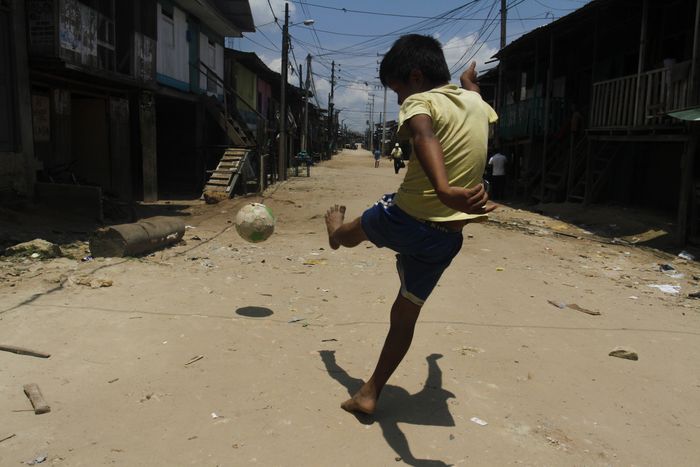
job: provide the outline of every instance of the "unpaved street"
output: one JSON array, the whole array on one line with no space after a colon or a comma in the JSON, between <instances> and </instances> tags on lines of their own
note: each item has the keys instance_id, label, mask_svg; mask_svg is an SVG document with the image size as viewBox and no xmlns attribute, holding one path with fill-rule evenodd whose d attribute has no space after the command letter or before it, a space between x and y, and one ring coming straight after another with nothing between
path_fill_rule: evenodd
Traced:
<instances>
[{"instance_id":1,"label":"unpaved street","mask_svg":"<svg viewBox=\"0 0 700 467\"><path fill-rule=\"evenodd\" d=\"M5 273L21 263L24 269L0 283L0 344L25 346L51 353L49 360L0 352L0 438L16 435L0 443L0 466L13 466L46 453L45 465L88 466L235 466L256 464L265 466L520 465L617 465L694 466L700 457L700 300L687 299L688 293L700 290L697 265L667 254L557 234L577 229L555 220L504 207L494 217L496 222L466 227L464 247L424 307L411 350L386 389L375 417L356 417L341 410L338 405L370 375L386 333L389 307L399 288L392 252L365 244L353 249L329 250L322 217L329 204L343 203L353 217L400 183L387 160L376 170L368 151L348 151L312 170L312 178L300 177L270 189L263 201L278 215L276 232L266 243L251 245L239 238L231 224L238 206L259 198L239 199L212 206L189 203L185 243L141 259L98 259L88 262L65 258L44 261L1 258ZM49 414L35 415L21 387L37 382L52 410ZM607 356L618 345L638 352L638 362ZM651 288L650 284L681 285L681 293L673 295ZM108 287L82 285L83 278L113 281ZM680 278L659 271L658 263L672 264ZM559 308L548 301L601 313L595 316L572 308Z\"/></svg>"}]
</instances>

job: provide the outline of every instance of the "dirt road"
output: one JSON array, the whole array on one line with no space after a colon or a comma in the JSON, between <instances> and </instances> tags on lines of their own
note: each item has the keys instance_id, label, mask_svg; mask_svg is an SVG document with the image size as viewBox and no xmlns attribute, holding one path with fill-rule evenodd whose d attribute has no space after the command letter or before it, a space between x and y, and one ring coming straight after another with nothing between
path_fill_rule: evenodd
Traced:
<instances>
[{"instance_id":1,"label":"dirt road","mask_svg":"<svg viewBox=\"0 0 700 467\"><path fill-rule=\"evenodd\" d=\"M399 288L392 253L366 244L350 250L329 251L322 216L330 203L344 203L353 217L400 183L388 161L375 170L369 152L348 151L303 176L271 189L263 200L278 216L277 232L265 243L253 245L240 240L230 222L243 199L210 206L191 203L185 243L142 259L78 261L70 259L2 261L3 272L21 266L21 270L0 284L0 343L30 347L53 354L48 360L0 352L0 440L0 460L2 466L16 465L46 453L45 465L200 466L278 465L282 466L479 465L696 465L700 456L700 301L686 298L700 287L691 277L700 274L697 265L661 253L560 235L576 228L532 214L503 207L489 224L467 226L464 248L424 307L412 349L385 390L374 418L357 418L339 409L339 403L371 373L387 329L388 309ZM21 386L37 382L52 410L35 416ZM638 352L638 362L607 356L618 345ZM650 284L681 285L680 294L666 294ZM93 278L113 282L108 288L80 285ZM659 271L658 263L672 264L678 277ZM601 313L597 315L551 305L549 301Z\"/></svg>"}]
</instances>

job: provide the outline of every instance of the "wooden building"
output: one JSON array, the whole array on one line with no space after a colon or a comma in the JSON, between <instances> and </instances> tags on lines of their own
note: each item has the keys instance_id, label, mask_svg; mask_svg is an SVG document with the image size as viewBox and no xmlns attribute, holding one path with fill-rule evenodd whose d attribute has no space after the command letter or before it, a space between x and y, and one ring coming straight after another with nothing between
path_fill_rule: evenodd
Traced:
<instances>
[{"instance_id":1,"label":"wooden building","mask_svg":"<svg viewBox=\"0 0 700 467\"><path fill-rule=\"evenodd\" d=\"M49 201L62 199L60 193L102 197L106 194L124 200L141 199L151 201L172 194L193 194L200 191L206 180L207 150L210 146L231 144L224 104L224 36L237 36L254 28L248 0L26 0L26 44L28 52L34 151L43 168L39 173L36 195Z\"/></svg>"},{"instance_id":2,"label":"wooden building","mask_svg":"<svg viewBox=\"0 0 700 467\"><path fill-rule=\"evenodd\" d=\"M700 2L692 0L594 0L571 14L522 36L497 53L503 73L503 84L495 96L499 114L498 141L502 149L512 157L511 176L520 193L543 202L610 202L662 211L676 216L679 240L684 242L688 236L697 241L700 234L699 200L700 176L695 125L673 118L670 113L699 105L700 84L698 19L700 14Z\"/></svg>"},{"instance_id":3,"label":"wooden building","mask_svg":"<svg viewBox=\"0 0 700 467\"><path fill-rule=\"evenodd\" d=\"M0 202L18 196L31 196L34 190L35 172L39 165L34 156L30 102L30 89L28 83L28 67L27 60L24 0L0 0Z\"/></svg>"},{"instance_id":4,"label":"wooden building","mask_svg":"<svg viewBox=\"0 0 700 467\"><path fill-rule=\"evenodd\" d=\"M237 92L234 101L236 109L251 130L256 134L260 147L265 148L270 162L277 161L278 148L274 143L279 132L279 118L281 82L281 74L273 71L253 52L245 52L226 48L226 84ZM304 114L304 92L301 81L299 88L288 82L287 86L288 144L288 156L287 167L293 167L295 163L295 156L301 149ZM309 119L307 148L311 154L321 154L325 145L326 136L324 115L313 102L313 93L309 91Z\"/></svg>"}]
</instances>

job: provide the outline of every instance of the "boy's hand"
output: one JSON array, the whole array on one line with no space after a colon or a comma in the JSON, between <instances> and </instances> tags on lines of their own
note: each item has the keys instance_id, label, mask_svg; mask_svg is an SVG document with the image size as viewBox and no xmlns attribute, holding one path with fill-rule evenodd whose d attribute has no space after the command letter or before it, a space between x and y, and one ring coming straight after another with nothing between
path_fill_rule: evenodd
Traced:
<instances>
[{"instance_id":1,"label":"boy's hand","mask_svg":"<svg viewBox=\"0 0 700 467\"><path fill-rule=\"evenodd\" d=\"M477 79L476 66L476 62L472 61L469 67L461 74L460 78L460 82L463 89L480 93L480 87L476 83Z\"/></svg>"},{"instance_id":2,"label":"boy's hand","mask_svg":"<svg viewBox=\"0 0 700 467\"><path fill-rule=\"evenodd\" d=\"M449 187L442 192L437 193L440 201L447 206L455 210L469 214L486 214L495 210L497 205L489 202L488 195L482 183L477 186L469 189L458 187Z\"/></svg>"}]
</instances>

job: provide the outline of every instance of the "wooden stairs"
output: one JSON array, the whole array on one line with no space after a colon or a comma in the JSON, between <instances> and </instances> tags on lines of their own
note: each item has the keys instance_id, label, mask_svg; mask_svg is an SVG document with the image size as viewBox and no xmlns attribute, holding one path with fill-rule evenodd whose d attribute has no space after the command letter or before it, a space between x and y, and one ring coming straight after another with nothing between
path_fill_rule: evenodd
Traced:
<instances>
[{"instance_id":1,"label":"wooden stairs","mask_svg":"<svg viewBox=\"0 0 700 467\"><path fill-rule=\"evenodd\" d=\"M210 172L210 177L204 188L204 193L210 194L224 194L229 198L233 197L234 188L237 183L244 175L245 166L249 163L249 159L253 151L246 148L229 148L224 153L218 164L216 169Z\"/></svg>"},{"instance_id":2,"label":"wooden stairs","mask_svg":"<svg viewBox=\"0 0 700 467\"><path fill-rule=\"evenodd\" d=\"M250 167L250 162L255 151L256 141L254 136L238 113L235 109L227 112L220 102L213 98L208 96L203 98L204 103L207 110L227 136L232 146L225 150L215 169L207 172L211 175L204 187L202 197L229 198L233 197L236 185L240 180L249 178L252 171ZM248 182L250 183L257 184L257 182Z\"/></svg>"},{"instance_id":3,"label":"wooden stairs","mask_svg":"<svg viewBox=\"0 0 700 467\"><path fill-rule=\"evenodd\" d=\"M237 147L242 147L251 148L256 146L256 142L255 137L252 132L248 129L244 121L235 109L226 112L221 103L211 96L203 97L205 107L217 123L220 128L226 133L231 142L232 146Z\"/></svg>"},{"instance_id":4,"label":"wooden stairs","mask_svg":"<svg viewBox=\"0 0 700 467\"><path fill-rule=\"evenodd\" d=\"M623 146L622 144L610 142L605 142L589 155L590 158L588 163L590 166L574 176L573 182L567 197L568 201L573 202L593 203L598 197L610 180L610 176L616 160Z\"/></svg>"}]
</instances>

